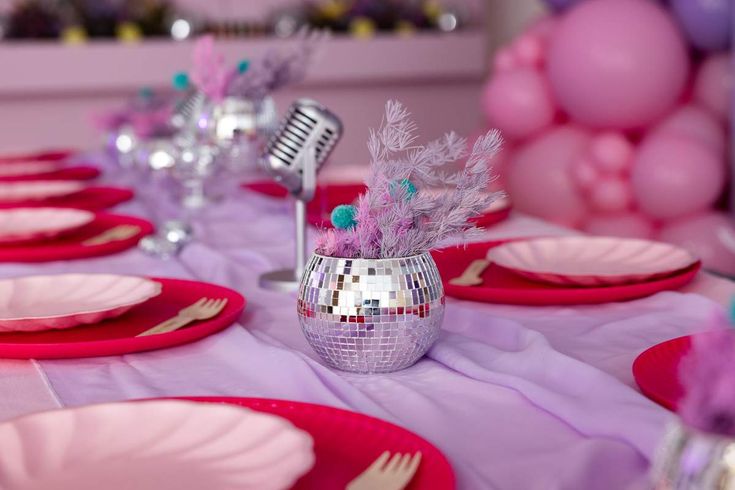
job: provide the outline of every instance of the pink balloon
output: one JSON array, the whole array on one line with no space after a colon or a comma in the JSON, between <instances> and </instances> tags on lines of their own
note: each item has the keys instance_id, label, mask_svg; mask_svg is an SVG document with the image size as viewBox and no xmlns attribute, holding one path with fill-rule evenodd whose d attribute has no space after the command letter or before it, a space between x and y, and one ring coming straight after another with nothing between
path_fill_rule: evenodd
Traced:
<instances>
[{"instance_id":1,"label":"pink balloon","mask_svg":"<svg viewBox=\"0 0 735 490\"><path fill-rule=\"evenodd\" d=\"M599 135L595 136L590 144L590 153L596 164L602 171L610 173L620 173L627 169L630 165L634 149L632 143L622 134L615 132L606 132Z\"/></svg>"},{"instance_id":2,"label":"pink balloon","mask_svg":"<svg viewBox=\"0 0 735 490\"><path fill-rule=\"evenodd\" d=\"M681 138L686 138L694 140L710 149L714 153L718 155L723 155L725 147L725 129L721 123L708 111L696 105L687 105L678 109L663 121L660 124L655 130L659 134L669 134Z\"/></svg>"},{"instance_id":3,"label":"pink balloon","mask_svg":"<svg viewBox=\"0 0 735 490\"><path fill-rule=\"evenodd\" d=\"M555 110L547 84L539 72L530 68L520 68L516 70L496 73L486 85L483 100L485 111L490 125L501 130L504 136L510 139L526 138L546 127L553 121Z\"/></svg>"},{"instance_id":4,"label":"pink balloon","mask_svg":"<svg viewBox=\"0 0 735 490\"><path fill-rule=\"evenodd\" d=\"M633 200L632 191L628 182L619 178L610 177L606 177L601 179L593 185L590 191L589 201L596 210L606 212L624 211L631 207Z\"/></svg>"},{"instance_id":5,"label":"pink balloon","mask_svg":"<svg viewBox=\"0 0 735 490\"><path fill-rule=\"evenodd\" d=\"M595 215L588 218L583 227L584 231L594 235L650 239L654 234L654 227L652 222L640 214L631 212L629 213L620 213Z\"/></svg>"},{"instance_id":6,"label":"pink balloon","mask_svg":"<svg viewBox=\"0 0 735 490\"><path fill-rule=\"evenodd\" d=\"M712 55L704 61L699 69L695 82L694 93L695 100L711 111L717 116L723 120L728 119L728 115L731 108L731 97L733 97L733 88L735 85L732 65L727 54Z\"/></svg>"},{"instance_id":7,"label":"pink balloon","mask_svg":"<svg viewBox=\"0 0 735 490\"><path fill-rule=\"evenodd\" d=\"M578 225L585 213L585 204L572 179L571 170L571 161L586 148L589 137L583 130L570 126L562 126L553 128L520 147L512 157L507 169L506 176L507 190L517 210L534 215L562 224L572 226Z\"/></svg>"},{"instance_id":8,"label":"pink balloon","mask_svg":"<svg viewBox=\"0 0 735 490\"><path fill-rule=\"evenodd\" d=\"M714 203L719 196L725 184L725 165L723 160L717 157L714 153L695 141L666 134L653 134L642 143L633 163L631 178L635 199L641 211L653 218L671 219L708 208Z\"/></svg>"},{"instance_id":9,"label":"pink balloon","mask_svg":"<svg viewBox=\"0 0 735 490\"><path fill-rule=\"evenodd\" d=\"M721 212L707 211L672 222L664 226L660 232L659 239L686 248L701 258L705 267L730 275L735 274L735 229L733 218Z\"/></svg>"},{"instance_id":10,"label":"pink balloon","mask_svg":"<svg viewBox=\"0 0 735 490\"><path fill-rule=\"evenodd\" d=\"M590 0L576 6L563 16L551 41L547 58L548 75L552 90L560 106L576 121L592 127L620 129L640 128L656 120L672 108L684 89L689 67L688 55L683 38L671 18L663 8L652 2L637 0Z\"/></svg>"},{"instance_id":11,"label":"pink balloon","mask_svg":"<svg viewBox=\"0 0 735 490\"><path fill-rule=\"evenodd\" d=\"M592 188L595 183L600 179L600 172L590 160L584 157L581 157L576 159L572 166L572 175L575 182L580 188L586 191Z\"/></svg>"}]
</instances>

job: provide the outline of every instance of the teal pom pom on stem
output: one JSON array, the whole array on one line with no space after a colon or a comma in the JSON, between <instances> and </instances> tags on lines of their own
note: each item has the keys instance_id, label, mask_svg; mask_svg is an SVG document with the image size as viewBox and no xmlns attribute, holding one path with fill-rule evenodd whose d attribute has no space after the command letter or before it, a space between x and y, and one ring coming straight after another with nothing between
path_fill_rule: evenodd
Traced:
<instances>
[{"instance_id":1,"label":"teal pom pom on stem","mask_svg":"<svg viewBox=\"0 0 735 490\"><path fill-rule=\"evenodd\" d=\"M246 59L243 59L238 63L237 68L238 73L241 74L245 73L249 68L250 66L250 61Z\"/></svg>"},{"instance_id":2,"label":"teal pom pom on stem","mask_svg":"<svg viewBox=\"0 0 735 490\"><path fill-rule=\"evenodd\" d=\"M154 94L153 88L145 86L147 87L142 87L139 91L139 97L147 100L153 98Z\"/></svg>"},{"instance_id":3,"label":"teal pom pom on stem","mask_svg":"<svg viewBox=\"0 0 735 490\"><path fill-rule=\"evenodd\" d=\"M395 181L391 183L391 194L395 194L395 191L399 186L404 189L405 195L407 200L409 200L417 193L417 189L413 183L409 179L405 178L399 181Z\"/></svg>"},{"instance_id":4,"label":"teal pom pom on stem","mask_svg":"<svg viewBox=\"0 0 735 490\"><path fill-rule=\"evenodd\" d=\"M351 205L339 205L332 210L331 217L331 222L334 227L340 229L349 229L356 226L355 216L356 210L355 206Z\"/></svg>"},{"instance_id":5,"label":"teal pom pom on stem","mask_svg":"<svg viewBox=\"0 0 735 490\"><path fill-rule=\"evenodd\" d=\"M189 75L185 72L177 72L172 79L172 84L174 89L181 91L185 90L189 88Z\"/></svg>"}]
</instances>

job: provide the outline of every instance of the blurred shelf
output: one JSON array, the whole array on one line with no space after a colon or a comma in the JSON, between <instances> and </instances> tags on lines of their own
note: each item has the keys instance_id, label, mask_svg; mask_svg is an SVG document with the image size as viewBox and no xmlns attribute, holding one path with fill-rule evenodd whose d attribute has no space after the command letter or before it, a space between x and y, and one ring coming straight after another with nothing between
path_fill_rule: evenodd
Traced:
<instances>
[{"instance_id":1,"label":"blurred shelf","mask_svg":"<svg viewBox=\"0 0 735 490\"><path fill-rule=\"evenodd\" d=\"M96 41L81 45L66 45L48 42L0 42L0 63L3 72L0 78L0 96L17 95L56 95L66 93L92 92L99 93L135 90L142 86L166 87L174 71L189 70L193 43L164 40L152 40L134 44L124 44L113 41ZM327 43L315 62L304 85L317 86L457 80L480 80L484 77L487 62L485 33L481 31L468 30L449 34L418 34L408 37L391 35L365 39L336 36ZM290 41L268 38L219 41L218 46L232 64L239 59L259 57L268 50L287 45Z\"/></svg>"}]
</instances>

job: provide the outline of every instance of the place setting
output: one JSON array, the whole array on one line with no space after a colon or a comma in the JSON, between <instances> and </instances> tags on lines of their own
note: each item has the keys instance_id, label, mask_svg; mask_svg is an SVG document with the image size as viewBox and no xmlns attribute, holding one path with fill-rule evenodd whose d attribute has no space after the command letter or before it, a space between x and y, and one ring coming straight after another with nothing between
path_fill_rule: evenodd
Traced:
<instances>
[{"instance_id":1,"label":"place setting","mask_svg":"<svg viewBox=\"0 0 735 490\"><path fill-rule=\"evenodd\" d=\"M4 159L0 159L0 182L7 182L41 180L91 180L97 178L102 172L95 166L87 164L66 163L65 158L52 158L59 155L50 154L51 158L47 155L42 154L40 158L27 159L16 157L11 157Z\"/></svg>"},{"instance_id":2,"label":"place setting","mask_svg":"<svg viewBox=\"0 0 735 490\"><path fill-rule=\"evenodd\" d=\"M332 228L331 214L335 207L342 204L353 203L364 193L367 187L364 183L336 182L317 184L313 199L306 206L306 219L309 224L318 228ZM496 200L481 214L470 219L477 227L488 227L503 221L509 217L512 208L510 200L505 196ZM242 188L258 194L276 199L287 199L289 195L289 190L278 182L267 181L255 181L242 184Z\"/></svg>"},{"instance_id":3,"label":"place setting","mask_svg":"<svg viewBox=\"0 0 735 490\"><path fill-rule=\"evenodd\" d=\"M30 181L6 182L0 182L0 209L20 207L58 207L82 209L96 211L110 208L132 199L135 193L128 189L105 186L87 186L84 182L76 180L28 180Z\"/></svg>"},{"instance_id":4,"label":"place setting","mask_svg":"<svg viewBox=\"0 0 735 490\"><path fill-rule=\"evenodd\" d=\"M535 305L592 304L637 299L662 291L678 289L693 280L701 266L700 260L686 250L672 245L645 240L602 237L573 236L569 237L519 239L510 241L482 242L441 249L432 252L442 277L447 295L466 300L495 303Z\"/></svg>"},{"instance_id":5,"label":"place setting","mask_svg":"<svg viewBox=\"0 0 735 490\"><path fill-rule=\"evenodd\" d=\"M0 358L33 359L75 358L114 355L171 347L203 338L228 327L238 320L246 304L244 297L235 291L221 286L196 281L104 274L61 274L27 276L0 280Z\"/></svg>"},{"instance_id":6,"label":"place setting","mask_svg":"<svg viewBox=\"0 0 735 490\"><path fill-rule=\"evenodd\" d=\"M101 488L156 490L165 488L267 489L279 490L294 489L399 490L403 488L446 490L454 489L454 475L445 457L431 444L405 429L369 416L325 406L290 401L247 398L194 398L150 400L102 404L33 414L0 424L0 484L4 490L68 490L94 490Z\"/></svg>"}]
</instances>

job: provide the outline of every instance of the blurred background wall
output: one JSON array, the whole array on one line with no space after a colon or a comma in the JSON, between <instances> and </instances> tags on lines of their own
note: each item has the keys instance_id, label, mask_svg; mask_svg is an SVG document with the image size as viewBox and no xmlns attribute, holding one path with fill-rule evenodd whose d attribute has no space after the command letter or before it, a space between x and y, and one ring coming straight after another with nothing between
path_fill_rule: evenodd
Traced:
<instances>
[{"instance_id":1,"label":"blurred background wall","mask_svg":"<svg viewBox=\"0 0 735 490\"><path fill-rule=\"evenodd\" d=\"M335 162L358 164L365 161L367 128L379 123L384 101L389 98L400 99L413 111L426 138L437 136L450 127L468 135L482 125L483 118L479 102L492 50L512 36L542 8L536 0L460 0L459 7L468 13L473 25L450 34L380 35L366 40L337 35L323 51L304 84L276 95L278 108L283 110L293 98L306 94L319 100L341 115L346 125L346 135L334 158ZM191 43L166 40L145 40L135 43L120 43L113 40L103 40L76 45L65 45L52 41L0 41L0 152L31 149L39 145L92 148L100 144L100 136L90 123L92 115L121 104L144 85L158 90L169 85L172 73L190 67ZM177 0L177 6L208 18L225 21L229 19L264 18L282 5L291 5L298 0ZM225 41L221 44L231 61L258 54L283 41L264 38ZM0 11L8 9L14 0L0 0Z\"/></svg>"}]
</instances>

